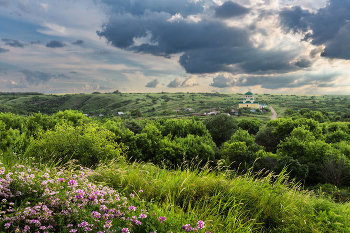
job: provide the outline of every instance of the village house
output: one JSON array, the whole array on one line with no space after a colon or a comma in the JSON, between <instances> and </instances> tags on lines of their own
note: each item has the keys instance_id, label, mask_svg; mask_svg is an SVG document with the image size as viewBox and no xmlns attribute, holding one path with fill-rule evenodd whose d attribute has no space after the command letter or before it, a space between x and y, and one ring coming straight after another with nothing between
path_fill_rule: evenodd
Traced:
<instances>
[{"instance_id":1,"label":"village house","mask_svg":"<svg viewBox=\"0 0 350 233\"><path fill-rule=\"evenodd\" d=\"M244 94L244 97L242 102L239 102L239 108L246 108L257 109L261 109L267 107L267 105L265 104L259 104L259 102L254 99L254 95L249 88L249 91Z\"/></svg>"}]
</instances>

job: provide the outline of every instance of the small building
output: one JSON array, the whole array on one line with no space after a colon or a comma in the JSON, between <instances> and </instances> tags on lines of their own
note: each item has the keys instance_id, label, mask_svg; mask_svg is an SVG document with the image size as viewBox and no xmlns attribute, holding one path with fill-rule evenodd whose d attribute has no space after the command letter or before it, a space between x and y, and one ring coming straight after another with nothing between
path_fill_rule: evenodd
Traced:
<instances>
[{"instance_id":1,"label":"small building","mask_svg":"<svg viewBox=\"0 0 350 233\"><path fill-rule=\"evenodd\" d=\"M122 112L118 112L118 115L124 115L124 113Z\"/></svg>"},{"instance_id":2,"label":"small building","mask_svg":"<svg viewBox=\"0 0 350 233\"><path fill-rule=\"evenodd\" d=\"M215 115L220 114L220 111L214 111L207 113L207 115Z\"/></svg>"},{"instance_id":3,"label":"small building","mask_svg":"<svg viewBox=\"0 0 350 233\"><path fill-rule=\"evenodd\" d=\"M242 102L239 102L239 108L243 108L260 109L268 106L266 104L260 105L259 102L254 99L254 94L252 93L250 89L249 90L249 91L244 94L244 97Z\"/></svg>"}]
</instances>

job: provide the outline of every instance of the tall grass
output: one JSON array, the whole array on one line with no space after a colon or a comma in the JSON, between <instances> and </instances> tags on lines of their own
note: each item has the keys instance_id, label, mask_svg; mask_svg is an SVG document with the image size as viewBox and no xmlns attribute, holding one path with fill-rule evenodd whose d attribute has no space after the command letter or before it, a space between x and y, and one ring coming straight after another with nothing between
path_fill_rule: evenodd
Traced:
<instances>
[{"instance_id":1,"label":"tall grass","mask_svg":"<svg viewBox=\"0 0 350 233\"><path fill-rule=\"evenodd\" d=\"M184 213L195 212L201 216L209 216L215 229L213 232L232 232L237 225L249 231L256 232L350 232L349 216L350 210L350 204L336 204L329 200L315 197L312 192L302 191L299 186L288 181L288 176L283 172L278 175L269 174L262 178L257 178L253 174L239 175L229 179L231 173L214 171L208 168L192 170L188 168L170 171L156 167L151 164L145 164L135 163L129 164L112 161L112 162L98 167L92 179L98 182L103 182L114 188L130 192L140 189L144 190L146 199L164 206L178 207Z\"/></svg>"},{"instance_id":2,"label":"tall grass","mask_svg":"<svg viewBox=\"0 0 350 233\"><path fill-rule=\"evenodd\" d=\"M113 161L100 165L89 174L89 178L93 183L107 185L122 193L133 193L146 205L149 212L158 216L166 216L168 229L180 229L183 224L190 223L194 224L199 220L205 220L207 228L212 232L350 232L350 203L336 203L329 199L322 197L318 197L312 192L302 191L298 185L288 180L288 176L283 171L280 175L267 174L263 177L252 174L248 172L243 175L235 174L230 171L221 171L207 167L201 168L188 166L172 170L162 169L151 164L135 163L128 164L124 161ZM0 160L8 171L16 164L31 165L33 160L10 154L1 154ZM55 166L55 163L42 164L42 170ZM74 167L69 166L65 169L70 171ZM142 196L138 191L143 189ZM157 232L163 232L160 228Z\"/></svg>"}]
</instances>

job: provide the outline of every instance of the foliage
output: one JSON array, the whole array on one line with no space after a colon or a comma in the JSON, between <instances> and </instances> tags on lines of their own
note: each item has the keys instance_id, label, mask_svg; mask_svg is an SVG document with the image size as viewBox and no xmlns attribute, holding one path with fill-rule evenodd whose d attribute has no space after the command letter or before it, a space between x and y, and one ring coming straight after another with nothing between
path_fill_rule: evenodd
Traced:
<instances>
[{"instance_id":1,"label":"foliage","mask_svg":"<svg viewBox=\"0 0 350 233\"><path fill-rule=\"evenodd\" d=\"M274 132L276 128L272 127L264 127L262 128L261 128L255 137L255 142L260 145L265 147L266 149L266 151L276 153L278 144L280 143L279 139L277 137Z\"/></svg>"},{"instance_id":2,"label":"foliage","mask_svg":"<svg viewBox=\"0 0 350 233\"><path fill-rule=\"evenodd\" d=\"M123 145L119 145L115 142L116 138L115 134L114 134L105 128L92 123L74 127L65 123L61 125L56 125L55 130L50 130L38 134L38 139L33 139L25 153L26 156L39 158L45 161L49 161L54 158L58 161L63 163L67 162L71 159L77 159L82 165L87 166L95 165L102 161L109 159L117 158L122 155Z\"/></svg>"},{"instance_id":3,"label":"foliage","mask_svg":"<svg viewBox=\"0 0 350 233\"><path fill-rule=\"evenodd\" d=\"M214 172L210 169L199 169L192 172L188 169L180 169L169 171L147 164L134 163L130 165L113 162L102 166L96 170L98 174L93 179L97 181L105 180L110 187L122 187L127 192L142 189L145 200L153 200L157 203L162 204L167 208L171 206L178 206L189 213L197 213L206 214L207 218L212 220L212 232L331 232L346 232L350 227L347 217L349 213L349 203L337 204L327 199L313 197L312 192L300 191L298 187L289 180L284 173L274 176L270 174L263 178L258 179L248 174L241 176L233 176L232 180L228 177L230 172ZM248 223L253 224L248 228L238 227L238 223ZM238 218L234 213L241 213Z\"/></svg>"},{"instance_id":4,"label":"foliage","mask_svg":"<svg viewBox=\"0 0 350 233\"><path fill-rule=\"evenodd\" d=\"M97 185L89 180L90 176L95 175L94 170L76 167L55 168L42 170L37 167L28 167L21 165L17 165L9 170L2 168L0 176L2 183L0 190L0 197L2 201L0 220L0 231L5 232L93 232L150 232L174 230L181 231L181 226L190 226L189 222L198 230L203 232L211 227L202 220L194 222L192 218L198 217L194 214L190 217L182 216L176 220L175 216L165 217L157 206L151 203L143 201L143 190L131 192L126 196L114 189L103 185Z\"/></svg>"},{"instance_id":5,"label":"foliage","mask_svg":"<svg viewBox=\"0 0 350 233\"><path fill-rule=\"evenodd\" d=\"M209 131L213 139L213 140L218 147L223 143L229 140L234 132L238 129L238 127L236 121L233 117L224 114L220 114L220 115L213 117L210 118L204 121L204 123L206 127Z\"/></svg>"},{"instance_id":6,"label":"foliage","mask_svg":"<svg viewBox=\"0 0 350 233\"><path fill-rule=\"evenodd\" d=\"M263 124L259 121L255 119L247 120L249 119L243 119L238 122L238 126L243 129L248 131L250 135L251 134L257 134L257 133L262 125Z\"/></svg>"}]
</instances>

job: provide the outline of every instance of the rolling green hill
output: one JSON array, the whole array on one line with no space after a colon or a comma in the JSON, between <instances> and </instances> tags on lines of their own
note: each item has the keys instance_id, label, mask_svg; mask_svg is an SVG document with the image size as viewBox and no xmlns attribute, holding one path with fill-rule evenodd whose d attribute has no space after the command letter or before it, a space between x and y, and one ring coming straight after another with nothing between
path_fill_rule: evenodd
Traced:
<instances>
[{"instance_id":1,"label":"rolling green hill","mask_svg":"<svg viewBox=\"0 0 350 233\"><path fill-rule=\"evenodd\" d=\"M222 111L226 108L236 108L243 97L243 94L197 93L104 93L82 94L73 94L57 95L51 94L45 95L37 93L0 93L0 111L5 112L12 112L20 114L28 115L35 112L40 112L46 114L52 114L58 111L70 109L82 111L84 114L95 115L103 114L106 115L117 115L119 111L129 114L136 110L140 111L143 117L173 116L179 117L185 114L191 114L195 112L203 113L214 109ZM261 94L255 94L255 99L261 103L264 103L274 107L277 112L279 117L283 116L286 109L299 110L297 109L307 108L311 110L323 110L331 114L339 112L346 113L350 111L350 100L349 96L335 96L325 95L321 96L307 95L283 95ZM259 116L263 121L268 119L269 115ZM186 111L187 108L193 108L192 112Z\"/></svg>"}]
</instances>

